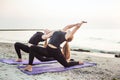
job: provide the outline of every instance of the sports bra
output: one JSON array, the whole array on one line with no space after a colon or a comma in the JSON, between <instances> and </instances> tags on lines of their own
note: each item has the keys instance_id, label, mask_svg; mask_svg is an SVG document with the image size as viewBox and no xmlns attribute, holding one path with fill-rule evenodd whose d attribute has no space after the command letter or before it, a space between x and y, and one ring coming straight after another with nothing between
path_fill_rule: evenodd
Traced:
<instances>
[{"instance_id":1,"label":"sports bra","mask_svg":"<svg viewBox=\"0 0 120 80\"><path fill-rule=\"evenodd\" d=\"M66 41L65 36L66 32L59 31L55 31L49 41L48 44L51 44L55 46L56 47L60 47L60 44L65 41Z\"/></svg>"}]
</instances>

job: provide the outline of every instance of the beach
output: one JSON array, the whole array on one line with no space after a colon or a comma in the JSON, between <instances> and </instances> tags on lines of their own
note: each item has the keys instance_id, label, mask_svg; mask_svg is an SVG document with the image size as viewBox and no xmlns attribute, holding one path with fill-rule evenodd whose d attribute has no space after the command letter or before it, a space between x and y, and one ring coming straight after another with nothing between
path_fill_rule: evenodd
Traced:
<instances>
[{"instance_id":1,"label":"beach","mask_svg":"<svg viewBox=\"0 0 120 80\"><path fill-rule=\"evenodd\" d=\"M71 58L77 60L85 62L93 62L97 64L96 66L80 68L78 69L74 69L66 71L60 72L52 72L44 73L36 75L29 75L25 74L18 69L17 70L17 65L12 65L0 62L0 80L120 80L120 58L116 58L115 59L114 54L101 53L97 52L93 52L77 51L71 51ZM1 42L0 45L0 59L4 58L7 59L17 59L17 57L16 53L14 49L14 44L12 43L5 43ZM23 59L28 59L28 54L23 52L22 53Z\"/></svg>"}]
</instances>

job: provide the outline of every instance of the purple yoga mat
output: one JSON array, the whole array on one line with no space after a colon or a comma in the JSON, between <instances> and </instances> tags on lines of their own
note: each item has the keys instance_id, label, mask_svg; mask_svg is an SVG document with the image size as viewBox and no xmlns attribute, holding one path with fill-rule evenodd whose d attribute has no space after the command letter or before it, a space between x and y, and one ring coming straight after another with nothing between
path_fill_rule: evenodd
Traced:
<instances>
[{"instance_id":1,"label":"purple yoga mat","mask_svg":"<svg viewBox=\"0 0 120 80\"><path fill-rule=\"evenodd\" d=\"M66 68L65 68L62 66L57 64L51 65L53 64L45 65L37 66L39 65L35 66L33 66L33 68L32 72L26 71L22 69L26 67L24 66L18 66L18 70L19 69L24 73L29 75L33 75L47 72L60 72L73 69L77 68L81 68L86 67L95 66L96 64L97 63L92 63L86 62L82 65L77 65Z\"/></svg>"},{"instance_id":2,"label":"purple yoga mat","mask_svg":"<svg viewBox=\"0 0 120 80\"><path fill-rule=\"evenodd\" d=\"M13 59L0 59L0 63L1 62L14 65L17 64L28 64L28 60L24 60L21 62L17 62ZM35 59L33 63L34 65L37 64L45 64L58 62L55 60L49 61L45 61L43 62L42 60L42 62L36 59Z\"/></svg>"}]
</instances>

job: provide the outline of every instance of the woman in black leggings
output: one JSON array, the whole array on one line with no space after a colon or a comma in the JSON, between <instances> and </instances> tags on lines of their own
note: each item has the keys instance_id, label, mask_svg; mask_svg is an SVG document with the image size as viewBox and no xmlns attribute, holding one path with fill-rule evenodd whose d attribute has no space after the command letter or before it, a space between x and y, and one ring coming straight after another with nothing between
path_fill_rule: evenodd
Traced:
<instances>
[{"instance_id":1,"label":"woman in black leggings","mask_svg":"<svg viewBox=\"0 0 120 80\"><path fill-rule=\"evenodd\" d=\"M39 41L40 42L47 41L45 40L51 36L47 35L50 31L46 29L44 30L45 34L42 32L36 32L30 39L28 45L22 44L24 43L17 42L14 44L15 50L18 56L18 59L15 61L20 62L22 61L21 50L27 53L29 53L29 50L31 45L38 45ZM50 58L43 56L41 57L40 58L41 61L46 61L53 60L53 58L48 57ZM45 43L46 43L47 42L45 42Z\"/></svg>"},{"instance_id":2,"label":"woman in black leggings","mask_svg":"<svg viewBox=\"0 0 120 80\"><path fill-rule=\"evenodd\" d=\"M40 58L41 56L52 57L58 61L59 63L65 67L68 67L80 64L84 64L82 62L76 61L68 62L65 57L62 53L60 49L60 44L62 44L65 40L67 44L69 42L73 39L73 36L75 33L80 27L83 23L87 23L84 21L83 21L80 23L69 25L64 28L60 31L55 31L50 39L46 48L39 47L34 45L30 47L29 61L29 65L26 66L25 70L30 71L32 71L32 65L34 57L35 57L40 60ZM66 30L70 29L73 28L72 31L68 31Z\"/></svg>"}]
</instances>

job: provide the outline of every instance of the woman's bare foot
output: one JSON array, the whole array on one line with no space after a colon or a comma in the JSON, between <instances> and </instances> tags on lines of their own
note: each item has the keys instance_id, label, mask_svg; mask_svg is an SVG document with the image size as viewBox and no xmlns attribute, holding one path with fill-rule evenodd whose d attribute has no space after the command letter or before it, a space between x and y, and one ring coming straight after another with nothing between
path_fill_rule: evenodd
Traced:
<instances>
[{"instance_id":1,"label":"woman's bare foot","mask_svg":"<svg viewBox=\"0 0 120 80\"><path fill-rule=\"evenodd\" d=\"M17 59L16 62L22 62L22 59Z\"/></svg>"},{"instance_id":2,"label":"woman's bare foot","mask_svg":"<svg viewBox=\"0 0 120 80\"><path fill-rule=\"evenodd\" d=\"M82 23L88 23L86 21L82 21Z\"/></svg>"},{"instance_id":3,"label":"woman's bare foot","mask_svg":"<svg viewBox=\"0 0 120 80\"><path fill-rule=\"evenodd\" d=\"M27 65L23 70L31 72L32 70L32 65Z\"/></svg>"},{"instance_id":4,"label":"woman's bare foot","mask_svg":"<svg viewBox=\"0 0 120 80\"><path fill-rule=\"evenodd\" d=\"M82 24L87 23L86 21L81 21L81 22L76 24L76 26L80 27Z\"/></svg>"},{"instance_id":5,"label":"woman's bare foot","mask_svg":"<svg viewBox=\"0 0 120 80\"><path fill-rule=\"evenodd\" d=\"M79 64L82 65L85 63L79 61Z\"/></svg>"}]
</instances>

